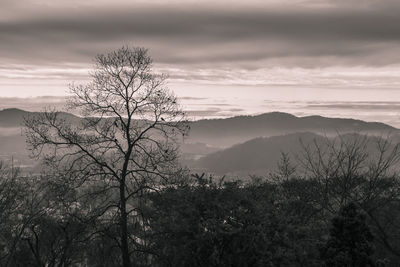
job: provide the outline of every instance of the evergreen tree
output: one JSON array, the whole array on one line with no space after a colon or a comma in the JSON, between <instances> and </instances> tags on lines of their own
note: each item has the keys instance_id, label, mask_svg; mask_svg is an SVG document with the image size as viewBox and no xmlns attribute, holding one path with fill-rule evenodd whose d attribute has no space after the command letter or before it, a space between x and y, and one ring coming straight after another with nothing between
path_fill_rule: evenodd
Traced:
<instances>
[{"instance_id":1,"label":"evergreen tree","mask_svg":"<svg viewBox=\"0 0 400 267\"><path fill-rule=\"evenodd\" d=\"M374 266L372 255L374 251L372 245L373 237L366 223L366 217L354 203L350 203L341 209L338 215L332 219L332 226L330 230L330 236L326 244L321 250L321 256L327 266L352 266L356 267Z\"/></svg>"}]
</instances>

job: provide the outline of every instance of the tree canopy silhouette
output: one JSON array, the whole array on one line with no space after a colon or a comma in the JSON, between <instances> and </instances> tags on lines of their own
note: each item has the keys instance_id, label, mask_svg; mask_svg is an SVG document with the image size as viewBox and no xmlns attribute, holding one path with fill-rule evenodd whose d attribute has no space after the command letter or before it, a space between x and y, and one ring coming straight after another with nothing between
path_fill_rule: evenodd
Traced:
<instances>
[{"instance_id":1,"label":"tree canopy silhouette","mask_svg":"<svg viewBox=\"0 0 400 267\"><path fill-rule=\"evenodd\" d=\"M338 215L332 219L332 226L330 230L330 237L325 245L322 249L321 254L327 266L374 266L372 255L374 251L372 246L373 236L366 223L366 216L357 208L356 204L350 203L341 209Z\"/></svg>"},{"instance_id":2,"label":"tree canopy silhouette","mask_svg":"<svg viewBox=\"0 0 400 267\"><path fill-rule=\"evenodd\" d=\"M121 250L123 267L132 266L130 256L135 248L143 242L128 227L130 220L134 220L135 215L140 214L138 196L142 195L144 191L153 189L168 178L170 173L176 169L177 147L177 137L186 134L185 117L174 95L165 87L166 75L153 73L152 60L146 49L123 47L107 54L101 54L96 57L94 70L90 73L92 81L85 85L70 85L70 91L73 95L68 104L69 111L80 112L82 119L76 123L71 123L63 113L49 110L36 116L25 119L25 124L27 131L27 141L34 155L43 157L48 165L57 169L58 173L68 173L62 177L79 186L90 185L91 197L98 196L97 214L108 221L115 222L119 236L116 241Z\"/></svg>"}]
</instances>

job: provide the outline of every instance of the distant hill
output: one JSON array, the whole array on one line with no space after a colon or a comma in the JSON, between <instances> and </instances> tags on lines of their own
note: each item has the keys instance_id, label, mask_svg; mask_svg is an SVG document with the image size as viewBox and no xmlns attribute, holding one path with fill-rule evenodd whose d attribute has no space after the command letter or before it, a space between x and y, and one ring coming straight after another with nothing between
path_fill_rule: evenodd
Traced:
<instances>
[{"instance_id":1,"label":"distant hill","mask_svg":"<svg viewBox=\"0 0 400 267\"><path fill-rule=\"evenodd\" d=\"M316 142L322 147L326 144L326 137L312 133L296 133L292 134L269 137L259 137L243 143L235 145L229 148L212 153L201 158L193 162L188 166L197 171L211 172L219 174L238 174L242 175L253 174L266 174L270 171L275 170L283 152L288 153L295 162L297 156L301 156L304 152L302 145L311 145L311 149L314 149L313 143ZM368 136L366 149L369 155L374 155L377 151L376 142L378 138L374 136ZM339 137L346 142L352 142L366 137L365 135L353 134L347 134ZM336 141L336 144L340 144L338 137L332 137L330 141ZM397 137L391 139L393 145L400 141Z\"/></svg>"},{"instance_id":2,"label":"distant hill","mask_svg":"<svg viewBox=\"0 0 400 267\"><path fill-rule=\"evenodd\" d=\"M39 112L30 112L15 108L9 108L11 109L6 109L0 110L0 128L12 128L21 127L23 123L24 118L30 116L41 113ZM60 116L64 118L68 119L72 122L77 122L80 118L72 114L64 112L60 112Z\"/></svg>"},{"instance_id":3,"label":"distant hill","mask_svg":"<svg viewBox=\"0 0 400 267\"><path fill-rule=\"evenodd\" d=\"M268 137L259 137L251 140L208 155L192 163L191 167L200 171L213 172L219 174L233 173L246 174L251 174L263 172L265 174L269 170L275 169L280 158L282 152L293 154L300 152L301 148L300 140L307 144L315 140L319 142L323 140L322 136L311 133L296 133L287 135Z\"/></svg>"},{"instance_id":4,"label":"distant hill","mask_svg":"<svg viewBox=\"0 0 400 267\"><path fill-rule=\"evenodd\" d=\"M361 121L352 119L328 118L318 116L298 117L285 113L273 112L255 116L241 116L224 119L202 120L190 122L190 133L181 148L183 162L196 167L214 170L220 172L231 169L232 162L236 162L235 168L242 170L254 168L263 164L271 164L275 166L276 160L275 156L279 157L282 149L290 148L295 149L298 142L299 134L293 134L303 132L303 138L311 138L319 134L325 136L335 136L339 133L357 133L371 135L384 135L400 133L398 129L382 123ZM21 129L23 122L23 118L40 113L34 112L29 112L18 109L5 109L0 111L0 155L14 155L25 159L28 153L26 149L25 138ZM77 123L81 118L68 113L60 113L61 117L65 118L72 123ZM253 159L253 166L245 166L245 161L241 162L242 157ZM216 151L233 146L230 149L215 153ZM257 150L263 147L267 147L265 151ZM248 143L234 146L234 145L248 141ZM271 139L265 137L277 136ZM256 150L258 156L254 157ZM225 156L230 153L230 157Z\"/></svg>"},{"instance_id":5,"label":"distant hill","mask_svg":"<svg viewBox=\"0 0 400 267\"><path fill-rule=\"evenodd\" d=\"M24 134L23 127L22 129L24 118L38 114L40 112L30 112L15 108L6 109L0 110L0 161L9 162L12 155L14 159L15 164L18 166L27 166L36 164L37 162L33 160L28 157L29 153L27 150L26 140ZM80 118L69 113L61 112L59 116L68 120L72 123L79 122Z\"/></svg>"},{"instance_id":6,"label":"distant hill","mask_svg":"<svg viewBox=\"0 0 400 267\"><path fill-rule=\"evenodd\" d=\"M20 127L23 120L23 117L28 115L31 112L27 112L19 109L13 108L9 109L0 110L0 127Z\"/></svg>"},{"instance_id":7,"label":"distant hill","mask_svg":"<svg viewBox=\"0 0 400 267\"><path fill-rule=\"evenodd\" d=\"M265 137L289 134L299 132L310 132L330 136L334 136L339 133L342 134L356 132L361 134L374 135L384 135L398 133L399 130L391 126L382 123L374 122L367 122L353 119L329 118L318 116L297 117L291 114L275 112L254 116L240 116L224 119L200 120L191 123L191 130L187 142L197 142L219 147L227 147L259 137Z\"/></svg>"}]
</instances>

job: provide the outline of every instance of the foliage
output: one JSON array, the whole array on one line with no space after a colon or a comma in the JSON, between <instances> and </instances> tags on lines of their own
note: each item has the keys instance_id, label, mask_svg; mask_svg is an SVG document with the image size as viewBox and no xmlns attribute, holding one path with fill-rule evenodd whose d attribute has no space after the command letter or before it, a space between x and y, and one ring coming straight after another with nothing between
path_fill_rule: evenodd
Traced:
<instances>
[{"instance_id":1,"label":"foliage","mask_svg":"<svg viewBox=\"0 0 400 267\"><path fill-rule=\"evenodd\" d=\"M332 219L332 226L330 230L330 236L326 244L321 250L321 255L327 266L352 266L357 267L374 266L372 255L374 251L372 243L373 239L373 236L366 223L366 217L358 208L354 203L350 203L342 208L337 216Z\"/></svg>"},{"instance_id":2,"label":"foliage","mask_svg":"<svg viewBox=\"0 0 400 267\"><path fill-rule=\"evenodd\" d=\"M264 183L256 185L250 184L246 185L239 182L216 183L201 176L195 176L198 180L190 185L178 188L169 188L157 194L151 195L152 207L148 212L152 227L152 238L157 257L158 266L291 266L295 263L302 262L312 267L314 255L306 251L299 245L304 245L308 230L305 225L298 227L293 225L292 218L285 213L283 204L280 200L276 186L268 183Z\"/></svg>"}]
</instances>

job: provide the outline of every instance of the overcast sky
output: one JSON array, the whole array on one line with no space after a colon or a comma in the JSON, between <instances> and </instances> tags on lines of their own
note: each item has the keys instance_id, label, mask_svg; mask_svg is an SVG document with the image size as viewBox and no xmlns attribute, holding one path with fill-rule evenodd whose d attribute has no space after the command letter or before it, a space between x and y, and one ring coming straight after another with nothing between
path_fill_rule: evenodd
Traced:
<instances>
[{"instance_id":1,"label":"overcast sky","mask_svg":"<svg viewBox=\"0 0 400 267\"><path fill-rule=\"evenodd\" d=\"M377 101L382 104L391 101L400 101L400 0L287 0L205 1L183 0L168 1L94 0L90 1L72 0L66 1L44 0L0 0L0 97L59 96L66 95L69 82L86 82L94 56L126 45L147 47L154 60L156 70L170 74L169 87L188 101L195 99L203 105L215 103L228 102L237 113L255 111L248 108L258 101L314 101L334 103L353 101ZM399 117L395 110L391 110L392 115Z\"/></svg>"}]
</instances>

